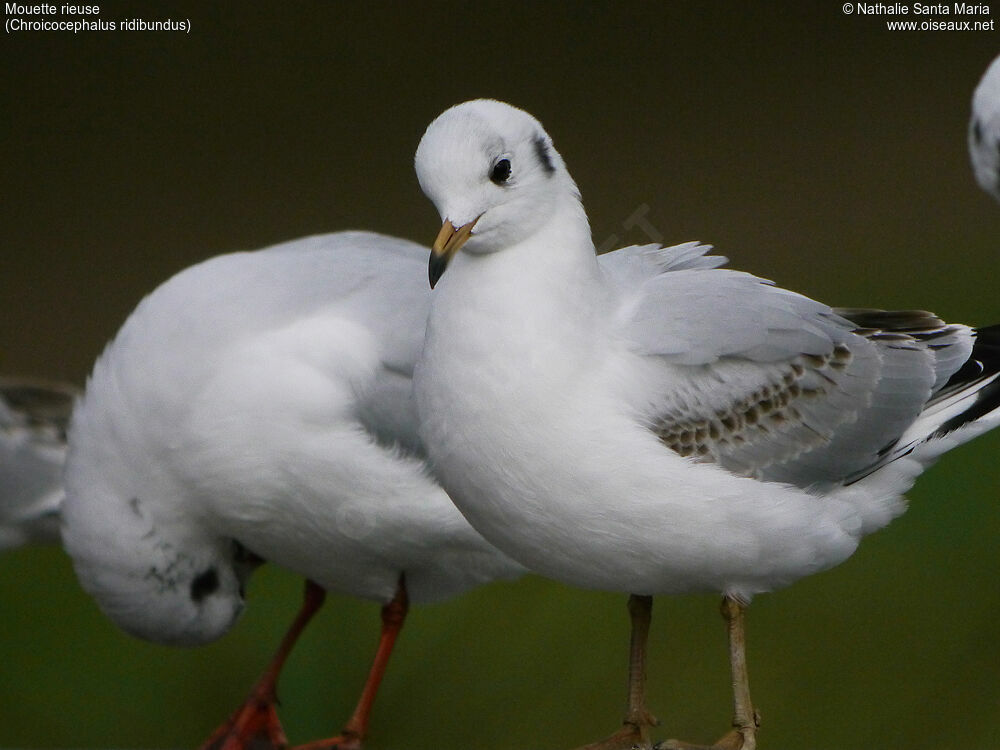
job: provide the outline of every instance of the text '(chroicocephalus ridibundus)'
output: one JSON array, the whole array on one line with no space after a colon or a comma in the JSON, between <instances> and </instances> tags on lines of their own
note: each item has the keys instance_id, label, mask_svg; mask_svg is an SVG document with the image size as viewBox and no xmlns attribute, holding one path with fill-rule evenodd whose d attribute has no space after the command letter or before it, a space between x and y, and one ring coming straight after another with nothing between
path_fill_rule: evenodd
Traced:
<instances>
[{"instance_id":1,"label":"text '(chroicocephalus ridibundus)'","mask_svg":"<svg viewBox=\"0 0 1000 750\"><path fill-rule=\"evenodd\" d=\"M1000 56L990 64L974 92L972 103L972 114L970 119L968 140L972 167L977 181L984 190L1000 201Z\"/></svg>"},{"instance_id":2,"label":"text '(chroicocephalus ridibundus)'","mask_svg":"<svg viewBox=\"0 0 1000 750\"><path fill-rule=\"evenodd\" d=\"M649 747L650 717L643 690L645 644L652 594L718 591L729 623L735 704L734 728L717 747L755 747L757 720L746 681L743 612L751 598L837 564L852 554L862 536L883 526L905 509L901 494L937 455L1000 423L1000 327L974 330L919 311L837 310L751 275L721 268L726 259L706 255L707 246L626 248L597 258L577 188L546 132L533 116L498 101L478 100L448 109L429 126L416 152L416 175L444 222L430 258L430 280L436 284L425 345L414 380L422 437L440 481L476 529L506 553L541 574L578 586L631 592L633 631L629 707L622 731L591 747Z\"/></svg>"},{"instance_id":3,"label":"text '(chroicocephalus ridibundus)'","mask_svg":"<svg viewBox=\"0 0 1000 750\"><path fill-rule=\"evenodd\" d=\"M430 293L422 276L428 250L408 241L367 233L343 233L302 239L260 251L219 256L180 272L142 301L98 360L71 422L62 533L81 583L114 622L137 637L170 644L202 644L226 633L244 607L244 585L255 564L266 559L308 578L306 602L272 664L241 709L205 744L216 749L287 744L274 708L276 676L295 639L329 590L383 602L383 631L377 655L356 710L340 736L309 747L357 748L366 732L372 700L409 601L443 600L481 583L524 571L476 534L425 470L411 395L411 375L422 341Z\"/></svg>"},{"instance_id":4,"label":"text '(chroicocephalus ridibundus)'","mask_svg":"<svg viewBox=\"0 0 1000 750\"><path fill-rule=\"evenodd\" d=\"M73 386L29 379L0 377L0 551L29 543L59 542L59 510L63 497L62 475L66 452L66 429L77 392Z\"/></svg>"}]
</instances>

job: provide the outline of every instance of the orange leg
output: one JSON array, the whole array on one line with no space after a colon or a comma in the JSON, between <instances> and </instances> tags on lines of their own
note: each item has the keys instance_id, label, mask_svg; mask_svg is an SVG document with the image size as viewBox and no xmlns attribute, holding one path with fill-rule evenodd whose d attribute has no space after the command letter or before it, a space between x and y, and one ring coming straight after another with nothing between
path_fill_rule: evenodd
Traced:
<instances>
[{"instance_id":1,"label":"orange leg","mask_svg":"<svg viewBox=\"0 0 1000 750\"><path fill-rule=\"evenodd\" d=\"M253 688L242 706L235 711L225 723L216 730L202 746L200 750L280 750L287 747L287 741L276 712L276 684L284 663L305 627L324 602L325 591L312 581L306 581L303 604L296 618L286 633L270 664Z\"/></svg>"},{"instance_id":2,"label":"orange leg","mask_svg":"<svg viewBox=\"0 0 1000 750\"><path fill-rule=\"evenodd\" d=\"M292 750L360 750L362 742L367 735L370 713L396 640L404 623L409 604L403 575L401 575L396 593L392 600L382 608L381 614L382 624L380 640L369 674L354 712L338 736L297 746Z\"/></svg>"}]
</instances>

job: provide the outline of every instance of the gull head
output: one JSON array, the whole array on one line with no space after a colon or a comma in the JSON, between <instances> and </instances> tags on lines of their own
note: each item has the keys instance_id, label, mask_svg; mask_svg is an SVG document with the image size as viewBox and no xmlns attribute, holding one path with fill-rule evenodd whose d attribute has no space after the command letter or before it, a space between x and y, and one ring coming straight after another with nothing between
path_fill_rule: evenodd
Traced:
<instances>
[{"instance_id":1,"label":"gull head","mask_svg":"<svg viewBox=\"0 0 1000 750\"><path fill-rule=\"evenodd\" d=\"M971 162L977 182L986 191L1000 201L1000 56L991 63L974 92L972 103L972 114L969 127L969 146Z\"/></svg>"},{"instance_id":2,"label":"gull head","mask_svg":"<svg viewBox=\"0 0 1000 750\"><path fill-rule=\"evenodd\" d=\"M416 151L415 168L421 188L438 209L443 225L432 250L429 271L431 286L435 284L456 252L461 248L472 254L489 254L523 241L544 225L556 210L559 195L564 192L576 193L576 188L550 138L537 120L528 113L500 101L480 99L463 103L446 110L429 125Z\"/></svg>"},{"instance_id":3,"label":"gull head","mask_svg":"<svg viewBox=\"0 0 1000 750\"><path fill-rule=\"evenodd\" d=\"M146 640L173 645L197 645L215 640L230 630L244 608L244 585L260 560L232 539L214 533L198 518L181 511L178 488L168 486L169 478L145 475L139 480L116 460L131 447L108 449L108 442L81 435L93 426L89 414L78 406L70 433L70 449L63 481L67 492L61 511L62 539L83 588L94 597L102 611L124 631Z\"/></svg>"},{"instance_id":4,"label":"gull head","mask_svg":"<svg viewBox=\"0 0 1000 750\"><path fill-rule=\"evenodd\" d=\"M89 538L78 529L70 536L64 527L64 539L81 584L95 599L103 612L125 632L145 640L169 645L192 646L214 641L230 630L244 609L245 583L260 561L230 539L200 540L171 538L164 525L149 526L148 537L133 538L129 533L111 540Z\"/></svg>"}]
</instances>

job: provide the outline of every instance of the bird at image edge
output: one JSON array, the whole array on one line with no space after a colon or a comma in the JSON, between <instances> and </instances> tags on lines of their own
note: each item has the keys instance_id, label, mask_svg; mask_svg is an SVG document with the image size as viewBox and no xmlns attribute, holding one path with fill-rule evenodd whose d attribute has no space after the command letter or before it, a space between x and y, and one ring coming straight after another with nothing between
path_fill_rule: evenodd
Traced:
<instances>
[{"instance_id":1,"label":"bird at image edge","mask_svg":"<svg viewBox=\"0 0 1000 750\"><path fill-rule=\"evenodd\" d=\"M976 180L984 190L1000 201L1000 57L996 57L988 67L973 94L968 140L971 163Z\"/></svg>"},{"instance_id":2,"label":"bird at image edge","mask_svg":"<svg viewBox=\"0 0 1000 750\"><path fill-rule=\"evenodd\" d=\"M197 645L218 638L230 629L244 608L244 586L255 565L267 560L307 578L305 603L271 664L242 707L207 740L205 748L284 747L287 742L275 710L275 684L286 655L328 590L383 603L382 638L356 710L339 736L307 745L311 748L358 748L366 734L372 701L409 603L442 600L490 580L517 576L524 571L476 534L424 468L411 393L411 373L421 345L430 292L417 270L425 267L427 249L410 242L371 233L347 232L301 239L258 251L221 255L180 272L144 298L97 361L70 423L61 535L81 583L111 620L134 636L166 644Z\"/></svg>"},{"instance_id":3,"label":"bird at image edge","mask_svg":"<svg viewBox=\"0 0 1000 750\"><path fill-rule=\"evenodd\" d=\"M72 385L41 380L6 376L0 378L0 551L32 543L54 543L59 541L59 511L63 498L62 475L66 452L66 430L73 404L78 392Z\"/></svg>"},{"instance_id":4,"label":"bird at image edge","mask_svg":"<svg viewBox=\"0 0 1000 750\"><path fill-rule=\"evenodd\" d=\"M631 247L597 257L580 195L551 139L534 116L498 101L479 100L454 106L429 125L415 154L416 176L443 220L427 269L434 291L425 345L413 379L423 441L440 482L476 529L504 552L538 573L580 587L628 592L633 626L627 715L622 730L587 748L648 748L654 720L644 699L646 639L653 595L720 591L729 628L734 697L733 729L714 748L755 748L758 717L750 698L745 661L744 612L752 597L838 564L854 552L861 537L884 526L906 508L902 494L937 456L1000 423L1000 329L948 324L928 312L832 308L743 272L720 268L727 262L702 245ZM672 739L663 748L694 747Z\"/></svg>"}]
</instances>

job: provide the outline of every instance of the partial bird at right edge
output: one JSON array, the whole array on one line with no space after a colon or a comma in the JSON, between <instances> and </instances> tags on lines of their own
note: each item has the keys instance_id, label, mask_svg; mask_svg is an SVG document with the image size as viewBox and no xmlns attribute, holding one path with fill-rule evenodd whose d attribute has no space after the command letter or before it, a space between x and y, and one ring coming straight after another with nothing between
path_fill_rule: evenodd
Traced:
<instances>
[{"instance_id":1,"label":"partial bird at right edge","mask_svg":"<svg viewBox=\"0 0 1000 750\"><path fill-rule=\"evenodd\" d=\"M976 180L984 190L1000 202L1000 57L996 57L984 74L974 93L973 97L968 139L971 163Z\"/></svg>"}]
</instances>

